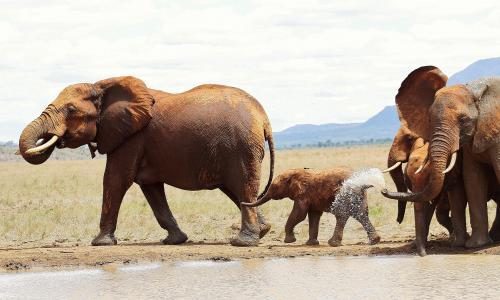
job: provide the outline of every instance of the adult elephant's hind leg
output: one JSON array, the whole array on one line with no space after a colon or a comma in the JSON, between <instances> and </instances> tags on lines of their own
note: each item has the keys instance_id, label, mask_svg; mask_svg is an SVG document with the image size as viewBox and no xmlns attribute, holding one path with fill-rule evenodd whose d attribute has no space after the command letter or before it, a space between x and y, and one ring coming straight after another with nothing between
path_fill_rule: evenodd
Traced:
<instances>
[{"instance_id":1,"label":"adult elephant's hind leg","mask_svg":"<svg viewBox=\"0 0 500 300\"><path fill-rule=\"evenodd\" d=\"M168 205L166 197L163 183L157 183L153 184L144 184L140 186L148 202L151 207L156 218L160 226L168 232L168 236L162 241L165 244L172 245L184 243L188 238L186 234L182 232L177 223Z\"/></svg>"},{"instance_id":2,"label":"adult elephant's hind leg","mask_svg":"<svg viewBox=\"0 0 500 300\"><path fill-rule=\"evenodd\" d=\"M271 226L267 221L264 216L261 209L257 206L257 216L260 227L260 232L259 237L262 238L270 231L271 227ZM224 187L220 187L222 188L219 188L225 195L229 197L234 204L241 210L240 203L237 197L226 188Z\"/></svg>"},{"instance_id":3,"label":"adult elephant's hind leg","mask_svg":"<svg viewBox=\"0 0 500 300\"><path fill-rule=\"evenodd\" d=\"M257 208L253 207L248 207L240 207L241 213L242 218L240 231L237 236L230 240L231 245L236 246L257 246L259 241L260 231L260 226L258 220ZM249 202L251 203L256 202L259 184L259 179L252 179L254 180L249 180L245 183L243 183L243 187L234 195L238 195L238 199L242 199L238 202Z\"/></svg>"}]
</instances>

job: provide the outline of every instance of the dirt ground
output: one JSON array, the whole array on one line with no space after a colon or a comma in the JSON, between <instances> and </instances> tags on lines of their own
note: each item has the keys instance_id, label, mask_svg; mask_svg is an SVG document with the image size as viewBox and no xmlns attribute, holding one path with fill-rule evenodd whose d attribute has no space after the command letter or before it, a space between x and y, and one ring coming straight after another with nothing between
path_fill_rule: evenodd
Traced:
<instances>
[{"instance_id":1,"label":"dirt ground","mask_svg":"<svg viewBox=\"0 0 500 300\"><path fill-rule=\"evenodd\" d=\"M165 246L158 242L167 234L157 223L140 189L135 184L127 193L121 207L116 234L120 244L112 247L91 247L90 242L97 233L102 202L102 176L105 160L58 161L50 160L45 164L33 166L23 162L0 162L0 272L83 266L112 266L118 264L157 261L190 260L232 260L252 258L272 258L306 256L416 255L411 243L414 237L414 224L413 207L409 203L404 222L399 224L395 221L397 202L385 198L378 192L371 189L368 193L368 204L370 208L370 218L382 239L381 243L373 246L367 245L366 234L361 225L353 220L349 221L344 231L344 246L335 248L328 246L327 241L332 235L335 225L335 217L325 213L321 219L319 236L320 246L303 246L308 237L308 220L306 219L295 228L297 243L284 244L284 226L293 205L289 200L271 201L261 207L272 228L258 247L238 248L229 245L229 239L238 232L241 214L231 201L220 191L185 191L166 186L170 207L180 227L192 241L178 246ZM389 145L290 150L276 151L275 175L295 167L324 168L328 166L348 165L355 169L371 167L385 168ZM448 232L434 220L431 224L427 254L500 254L500 244L477 250L451 249L447 240ZM489 221L494 221L497 205L489 202ZM387 173L386 180L389 190L396 190ZM269 160L264 159L263 174L268 174ZM262 189L267 181L267 176L262 177Z\"/></svg>"},{"instance_id":2,"label":"dirt ground","mask_svg":"<svg viewBox=\"0 0 500 300\"><path fill-rule=\"evenodd\" d=\"M11 271L34 270L42 268L86 266L100 266L158 261L212 260L217 261L224 261L257 258L288 258L304 256L373 256L396 255L416 255L410 239L395 239L397 240L384 241L379 244L370 246L364 243L349 244L338 247L331 247L325 242L318 246L309 246L301 244L285 244L281 242L275 241L261 243L258 247L242 248L231 246L227 243L188 242L182 245L172 246L167 246L160 243L122 243L116 246L106 247L78 246L63 244L29 248L6 248L0 249L0 271ZM427 249L427 254L463 254L500 255L500 243L479 249L450 248L445 237L429 242Z\"/></svg>"}]
</instances>

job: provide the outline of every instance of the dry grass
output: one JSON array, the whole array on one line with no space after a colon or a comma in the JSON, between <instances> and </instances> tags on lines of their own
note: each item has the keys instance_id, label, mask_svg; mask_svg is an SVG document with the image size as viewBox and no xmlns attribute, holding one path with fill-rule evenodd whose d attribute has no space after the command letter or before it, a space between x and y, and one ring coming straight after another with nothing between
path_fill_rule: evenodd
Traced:
<instances>
[{"instance_id":1,"label":"dry grass","mask_svg":"<svg viewBox=\"0 0 500 300\"><path fill-rule=\"evenodd\" d=\"M34 245L38 246L61 242L88 244L98 231L102 189L102 177L105 160L65 161L49 161L43 165L33 166L23 162L0 162L0 245L5 246ZM208 191L188 192L167 186L167 195L171 208L181 227L193 241L226 242L235 233L234 224L239 225L240 215L236 206L219 191ZM356 169L372 167L384 168L389 145L380 146L361 146L350 148L311 149L278 151L276 155L276 175L286 169L299 167L322 168L345 165ZM138 186L134 184L125 197L120 212L116 234L119 240L140 241L158 241L167 234L158 225ZM370 213L373 223L385 239L403 238L413 236L413 215L411 207L407 210L407 217L402 225L395 223L397 202L385 199L380 194L369 192ZM272 201L262 207L265 215L273 225L273 229L266 239L282 240L284 236L283 228L292 205L291 201ZM344 235L346 243L366 240L365 235L360 225L350 219ZM335 221L333 216L328 214L323 216L320 231L320 240L326 241L332 233ZM296 227L299 243L307 240L307 220ZM266 154L262 177L262 188L267 180L269 160ZM444 229L433 220L432 234L444 234ZM393 184L389 177L385 177L389 187L393 190ZM493 211L492 204L489 211Z\"/></svg>"}]
</instances>

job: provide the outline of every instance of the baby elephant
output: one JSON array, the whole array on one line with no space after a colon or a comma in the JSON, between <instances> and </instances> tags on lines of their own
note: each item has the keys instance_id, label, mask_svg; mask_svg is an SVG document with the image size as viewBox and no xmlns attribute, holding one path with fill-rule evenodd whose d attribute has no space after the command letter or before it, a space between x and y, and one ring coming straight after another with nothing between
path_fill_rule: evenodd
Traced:
<instances>
[{"instance_id":1,"label":"baby elephant","mask_svg":"<svg viewBox=\"0 0 500 300\"><path fill-rule=\"evenodd\" d=\"M289 198L294 200L294 205L285 226L285 243L295 242L294 227L308 216L309 222L309 239L305 244L314 245L320 244L317 239L320 220L323 212L330 212L336 216L336 224L333 236L328 241L329 245L334 246L341 245L345 224L350 216L362 224L368 235L370 244L376 244L381 240L368 216L368 207L366 199L366 189L374 185L359 179L353 180L353 170L343 167L339 167L325 170L297 169L288 170L274 178L267 194L261 199L254 203L241 203L246 206L257 206L265 203L271 199L277 199Z\"/></svg>"}]
</instances>

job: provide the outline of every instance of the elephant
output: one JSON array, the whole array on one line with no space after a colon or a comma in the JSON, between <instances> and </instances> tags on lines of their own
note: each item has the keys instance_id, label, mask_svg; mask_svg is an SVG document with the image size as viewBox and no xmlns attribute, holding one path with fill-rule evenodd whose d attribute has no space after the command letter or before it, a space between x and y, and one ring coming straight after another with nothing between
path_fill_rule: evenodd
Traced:
<instances>
[{"instance_id":1,"label":"elephant","mask_svg":"<svg viewBox=\"0 0 500 300\"><path fill-rule=\"evenodd\" d=\"M396 103L400 120L400 127L395 136L388 155L388 168L384 172L389 171L398 192L407 192L409 188L413 191L419 191L423 189L429 176L428 159L428 142L422 136L422 131L420 127L427 125L428 111L421 107L426 103L421 100L420 93L431 94L444 87L448 78L442 71L433 66L424 66L413 71L403 80L396 96ZM452 241L452 246L463 246L467 237L465 218L465 210L467 202L462 182L461 173L455 168L446 175L446 185L434 198L414 204L415 230L415 244L419 255L424 256L430 221L435 209L437 219L451 234L453 230ZM399 201L397 222L402 223L406 207L406 201ZM452 228L450 228L449 205L452 211ZM405 174L402 167L402 162L407 162Z\"/></svg>"},{"instance_id":2,"label":"elephant","mask_svg":"<svg viewBox=\"0 0 500 300\"><path fill-rule=\"evenodd\" d=\"M34 120L23 129L19 142L19 152L26 161L32 164L40 164L47 160L55 148L75 148L88 144L92 151L107 155L103 183L103 195L99 234L91 241L94 246L118 244L114 235L121 203L125 193L134 182L139 185L153 211L159 225L168 232L163 244L179 244L187 241L187 236L179 227L168 205L164 188L164 183L185 190L220 189L241 209L241 230L230 242L236 246L256 246L261 237L269 231L270 227L260 212L250 207L240 207L239 202L255 202L257 198L266 140L270 151L270 175L263 194L268 190L273 176L274 164L274 147L271 125L263 108L257 100L243 90L227 86L211 84L201 85L187 91L175 94L150 88L140 79L130 76L105 79L94 83L80 83L71 85L63 89L52 103Z\"/></svg>"},{"instance_id":3,"label":"elephant","mask_svg":"<svg viewBox=\"0 0 500 300\"><path fill-rule=\"evenodd\" d=\"M295 242L294 227L308 216L309 224L309 238L306 245L318 245L318 234L320 219L324 211L336 215L336 224L333 236L328 240L329 246L340 246L343 236L343 231L348 218L352 217L361 223L368 235L370 244L375 244L379 242L380 238L370 220L368 214L368 207L366 199L366 190L372 186L369 182L358 185L350 185L345 182L353 175L353 171L345 166L323 170L301 169L291 169L284 172L274 178L268 192L260 199L253 203L242 202L242 206L255 207L263 204L272 199L278 199L288 198L294 201L293 207L285 226L285 243Z\"/></svg>"},{"instance_id":4,"label":"elephant","mask_svg":"<svg viewBox=\"0 0 500 300\"><path fill-rule=\"evenodd\" d=\"M415 230L415 244L417 252L420 256L425 256L426 252L425 248L426 246L430 223L435 211L437 222L447 229L453 244L455 244L454 231L450 214L450 209L448 192L450 188L457 184L462 184L461 174L458 172L458 168L454 168L447 176L446 183L441 192L436 198L429 202L419 202L414 204ZM405 170L405 183L408 189L414 192L418 192L424 188L429 174L429 168L424 167L428 153L428 149L429 143L425 142L421 138L417 138L413 144L409 155ZM465 218L462 223L465 227Z\"/></svg>"},{"instance_id":5,"label":"elephant","mask_svg":"<svg viewBox=\"0 0 500 300\"><path fill-rule=\"evenodd\" d=\"M454 168L460 149L463 159L462 168L463 184L457 184L458 188L463 185L469 206L472 235L465 241L465 246L470 248L483 246L491 242L490 236L498 236L498 229L495 225L488 234L487 200L491 194L495 194L500 184L500 77L490 77L476 80L464 85L445 86L446 76L437 67L423 67L414 71L403 82L396 100L400 116L409 130L429 142L429 155L428 168L430 168L428 179L423 190L416 192L394 192L382 191L382 195L393 199L416 202L425 202L435 198L442 190L445 183L446 173ZM458 201L450 199L453 220L460 219L454 212L460 213L463 208L455 205ZM466 232L460 227L455 228L457 238L466 238ZM461 195L457 191L453 197Z\"/></svg>"}]
</instances>

